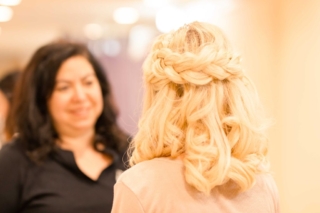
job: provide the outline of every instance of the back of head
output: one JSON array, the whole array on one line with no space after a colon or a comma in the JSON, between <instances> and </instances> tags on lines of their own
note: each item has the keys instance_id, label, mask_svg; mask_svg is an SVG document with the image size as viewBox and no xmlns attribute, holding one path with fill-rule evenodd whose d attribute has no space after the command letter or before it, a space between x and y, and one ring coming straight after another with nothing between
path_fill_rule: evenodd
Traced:
<instances>
[{"instance_id":1,"label":"back of head","mask_svg":"<svg viewBox=\"0 0 320 213\"><path fill-rule=\"evenodd\" d=\"M14 89L15 86L21 73L21 72L17 70L12 70L14 71L11 71L3 77L0 81L0 89L6 97L10 104L12 101L12 96Z\"/></svg>"},{"instance_id":2,"label":"back of head","mask_svg":"<svg viewBox=\"0 0 320 213\"><path fill-rule=\"evenodd\" d=\"M261 164L266 162L267 142L265 135L267 125L259 99L254 86L242 70L239 58L232 49L230 44L220 29L215 26L205 23L195 22L184 26L174 32L161 35L155 41L151 51L144 63L143 68L146 90L143 113L139 123L139 130L133 141L133 151L130 161L131 165L158 157L168 157L175 158L179 156L183 156L185 168L185 180L199 191L209 194L213 188L224 185L231 182L236 184L236 191L244 191L251 187L255 180L255 175L261 171Z\"/></svg>"},{"instance_id":3,"label":"back of head","mask_svg":"<svg viewBox=\"0 0 320 213\"><path fill-rule=\"evenodd\" d=\"M8 135L6 130L7 128L8 123L10 123L8 119L8 116L10 113L12 102L14 90L17 84L19 78L21 74L21 72L17 70L10 70L0 81L0 97L1 101L0 106L0 141L3 142L7 142L8 140Z\"/></svg>"}]
</instances>

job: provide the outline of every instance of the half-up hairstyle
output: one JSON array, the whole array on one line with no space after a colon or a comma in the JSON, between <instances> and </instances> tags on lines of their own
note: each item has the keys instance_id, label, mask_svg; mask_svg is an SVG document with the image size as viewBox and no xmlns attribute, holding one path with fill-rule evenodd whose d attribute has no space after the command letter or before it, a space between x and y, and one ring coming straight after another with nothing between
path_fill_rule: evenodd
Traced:
<instances>
[{"instance_id":1,"label":"half-up hairstyle","mask_svg":"<svg viewBox=\"0 0 320 213\"><path fill-rule=\"evenodd\" d=\"M185 179L188 183L199 191L208 194L216 187L231 184L236 186L236 192L242 192L254 185L256 174L266 171L267 138L265 132L270 123L265 118L255 87L245 74L240 64L239 57L235 55L228 41L219 28L207 23L193 22L174 32L160 35L154 43L151 51L143 64L143 72L146 89L142 116L139 122L139 129L131 145L131 155L130 162L131 166L140 162L160 157L176 158L183 155Z\"/></svg>"}]
</instances>

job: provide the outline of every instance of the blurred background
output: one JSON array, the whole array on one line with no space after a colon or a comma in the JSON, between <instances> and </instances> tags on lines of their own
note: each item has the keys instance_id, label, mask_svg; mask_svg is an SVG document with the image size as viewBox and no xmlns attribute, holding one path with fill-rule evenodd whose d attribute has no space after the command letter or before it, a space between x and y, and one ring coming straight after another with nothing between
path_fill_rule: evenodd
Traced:
<instances>
[{"instance_id":1,"label":"blurred background","mask_svg":"<svg viewBox=\"0 0 320 213\"><path fill-rule=\"evenodd\" d=\"M282 213L320 213L320 174L317 170L320 166L320 35L320 1L316 0L150 0L0 0L0 78L11 70L23 68L35 50L42 45L54 40L64 38L85 42L106 68L120 112L119 123L130 135L136 132L143 93L141 71L141 65L153 38L160 33L169 31L194 20L210 22L223 29L243 59L244 68L257 87L268 114L275 119L275 124L270 130L270 149L269 154L274 175L279 187Z\"/></svg>"}]
</instances>

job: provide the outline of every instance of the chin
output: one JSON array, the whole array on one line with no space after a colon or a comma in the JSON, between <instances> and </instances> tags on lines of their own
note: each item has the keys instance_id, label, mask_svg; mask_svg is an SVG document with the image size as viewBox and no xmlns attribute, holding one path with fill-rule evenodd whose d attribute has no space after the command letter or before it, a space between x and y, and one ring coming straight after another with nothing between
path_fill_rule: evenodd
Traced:
<instances>
[{"instance_id":1,"label":"chin","mask_svg":"<svg viewBox=\"0 0 320 213\"><path fill-rule=\"evenodd\" d=\"M83 130L83 131L91 129L95 127L95 122L89 121L73 121L75 122L70 125L71 126L75 129L82 130Z\"/></svg>"}]
</instances>

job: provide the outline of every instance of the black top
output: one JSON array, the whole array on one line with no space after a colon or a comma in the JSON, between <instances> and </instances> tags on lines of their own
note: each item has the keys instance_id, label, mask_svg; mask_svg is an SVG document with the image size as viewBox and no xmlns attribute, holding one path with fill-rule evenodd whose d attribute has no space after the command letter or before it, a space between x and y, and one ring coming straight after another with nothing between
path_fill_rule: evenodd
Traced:
<instances>
[{"instance_id":1,"label":"black top","mask_svg":"<svg viewBox=\"0 0 320 213\"><path fill-rule=\"evenodd\" d=\"M96 213L107 213L111 212L113 197L113 187L117 178L125 168L122 157L114 151L106 149L102 151L113 157L113 163L104 170L100 175L97 181L95 181L86 176L77 166L72 152L60 149L53 152L43 164L39 165L32 162L26 155L24 150L18 141L14 141L4 145L0 151L0 212L3 213Z\"/></svg>"}]
</instances>

